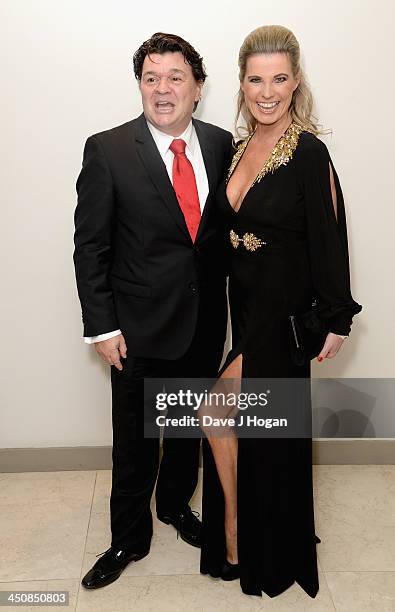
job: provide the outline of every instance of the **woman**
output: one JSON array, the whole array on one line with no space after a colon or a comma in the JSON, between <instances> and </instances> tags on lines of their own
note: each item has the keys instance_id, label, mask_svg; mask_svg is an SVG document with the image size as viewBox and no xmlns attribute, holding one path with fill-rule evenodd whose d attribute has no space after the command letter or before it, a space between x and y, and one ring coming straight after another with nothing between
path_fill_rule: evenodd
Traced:
<instances>
[{"instance_id":1,"label":"woman","mask_svg":"<svg viewBox=\"0 0 395 612\"><path fill-rule=\"evenodd\" d=\"M349 333L353 316L362 309L352 298L350 290L346 221L341 187L326 146L317 137L319 130L312 117L312 97L300 65L299 45L292 32L282 26L266 26L253 31L244 41L239 53L240 87L237 118L242 114L249 134L238 146L227 177L219 191L219 205L225 217L231 254L229 291L232 325L232 348L219 375L219 381L229 378L240 381L246 378L310 378L310 360L296 366L290 347L289 314L306 312L317 297L320 319L326 322L328 331L318 361L335 356ZM318 593L318 579L314 522L311 436L292 438L237 439L234 434L217 437L207 430L204 442L203 541L200 572L228 580L240 577L241 587L245 594L277 596L296 581L312 598Z\"/></svg>"}]
</instances>

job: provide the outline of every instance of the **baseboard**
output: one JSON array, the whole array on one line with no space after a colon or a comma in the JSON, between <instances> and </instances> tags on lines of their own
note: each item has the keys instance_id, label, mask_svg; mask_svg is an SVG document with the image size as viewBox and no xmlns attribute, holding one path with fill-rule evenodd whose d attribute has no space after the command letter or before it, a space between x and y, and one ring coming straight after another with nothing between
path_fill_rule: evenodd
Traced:
<instances>
[{"instance_id":1,"label":"baseboard","mask_svg":"<svg viewBox=\"0 0 395 612\"><path fill-rule=\"evenodd\" d=\"M84 447L30 448L20 448L0 449L0 472L36 472L78 470L104 470L111 469L111 446L89 446ZM395 439L378 438L380 439L364 438L355 439L347 438L321 438L313 440L313 464L357 464L395 464Z\"/></svg>"},{"instance_id":2,"label":"baseboard","mask_svg":"<svg viewBox=\"0 0 395 612\"><path fill-rule=\"evenodd\" d=\"M21 448L0 449L0 472L39 472L91 470L102 470L111 469L112 456L112 448L109 446L79 446L76 447Z\"/></svg>"},{"instance_id":3,"label":"baseboard","mask_svg":"<svg viewBox=\"0 0 395 612\"><path fill-rule=\"evenodd\" d=\"M395 464L395 438L320 438L313 440L313 464L322 465L340 465L344 464L367 465L391 465Z\"/></svg>"}]
</instances>

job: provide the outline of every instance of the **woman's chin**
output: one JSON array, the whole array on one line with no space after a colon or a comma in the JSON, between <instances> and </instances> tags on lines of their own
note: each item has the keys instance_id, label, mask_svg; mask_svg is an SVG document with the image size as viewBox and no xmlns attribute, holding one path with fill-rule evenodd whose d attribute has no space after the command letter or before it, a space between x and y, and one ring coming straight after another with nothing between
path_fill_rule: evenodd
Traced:
<instances>
[{"instance_id":1,"label":"woman's chin","mask_svg":"<svg viewBox=\"0 0 395 612\"><path fill-rule=\"evenodd\" d=\"M256 119L257 123L263 126L273 126L277 124L281 124L290 119L287 113L283 113L281 114L277 112L273 113L274 114L269 113L265 113L254 113L254 118Z\"/></svg>"}]
</instances>

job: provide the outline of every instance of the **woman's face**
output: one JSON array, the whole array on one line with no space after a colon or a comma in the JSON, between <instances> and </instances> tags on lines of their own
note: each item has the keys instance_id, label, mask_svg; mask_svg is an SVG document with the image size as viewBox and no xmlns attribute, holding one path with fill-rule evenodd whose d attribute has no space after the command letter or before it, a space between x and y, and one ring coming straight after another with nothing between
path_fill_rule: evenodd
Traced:
<instances>
[{"instance_id":1,"label":"woman's face","mask_svg":"<svg viewBox=\"0 0 395 612\"><path fill-rule=\"evenodd\" d=\"M299 84L299 80L293 76L290 60L288 54L282 53L265 54L254 54L247 59L245 76L240 85L244 95L246 106L259 124L272 125L285 119L288 115L293 93Z\"/></svg>"}]
</instances>

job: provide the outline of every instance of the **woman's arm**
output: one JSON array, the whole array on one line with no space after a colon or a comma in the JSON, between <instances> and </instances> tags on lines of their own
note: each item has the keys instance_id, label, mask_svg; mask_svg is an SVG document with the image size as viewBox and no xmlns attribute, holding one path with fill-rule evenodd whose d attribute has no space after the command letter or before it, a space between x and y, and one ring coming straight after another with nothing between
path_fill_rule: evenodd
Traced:
<instances>
[{"instance_id":1,"label":"woman's arm","mask_svg":"<svg viewBox=\"0 0 395 612\"><path fill-rule=\"evenodd\" d=\"M353 316L362 310L362 306L355 301L351 295L346 216L343 196L339 180L328 151L324 143L312 135L308 135L305 141L301 157L302 188L304 194L307 236L313 284L318 300L318 314L327 322L330 332L327 337L327 341L319 357L334 357L343 342L343 337L350 333Z\"/></svg>"}]
</instances>

